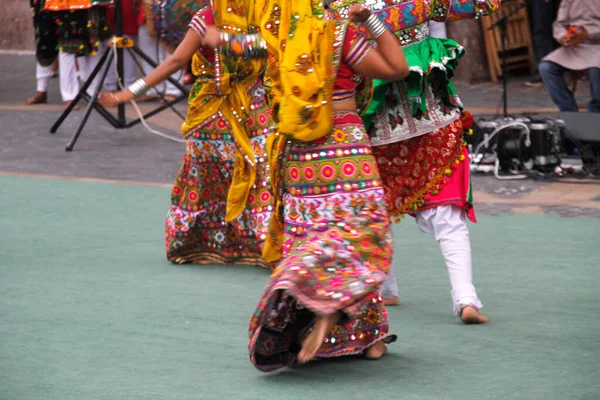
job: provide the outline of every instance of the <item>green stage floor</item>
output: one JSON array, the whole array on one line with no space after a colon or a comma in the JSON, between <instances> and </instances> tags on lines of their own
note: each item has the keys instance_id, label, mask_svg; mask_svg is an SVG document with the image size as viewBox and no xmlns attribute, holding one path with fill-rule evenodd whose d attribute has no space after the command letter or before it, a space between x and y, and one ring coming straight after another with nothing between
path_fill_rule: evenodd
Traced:
<instances>
[{"instance_id":1,"label":"green stage floor","mask_svg":"<svg viewBox=\"0 0 600 400\"><path fill-rule=\"evenodd\" d=\"M78 399L278 399L411 399L591 400L600 398L600 303L599 220L538 215L480 216L479 224L471 226L476 283L491 323L485 326L463 326L452 317L447 278L441 255L433 238L421 233L409 218L396 228L396 260L400 283L402 306L390 309L390 323L400 340L390 347L391 355L378 362L344 358L265 375L252 368L247 355L247 323L269 274L264 270L248 267L171 265L164 259L163 224L169 201L169 190L165 188L0 176L0 399Z\"/></svg>"}]
</instances>

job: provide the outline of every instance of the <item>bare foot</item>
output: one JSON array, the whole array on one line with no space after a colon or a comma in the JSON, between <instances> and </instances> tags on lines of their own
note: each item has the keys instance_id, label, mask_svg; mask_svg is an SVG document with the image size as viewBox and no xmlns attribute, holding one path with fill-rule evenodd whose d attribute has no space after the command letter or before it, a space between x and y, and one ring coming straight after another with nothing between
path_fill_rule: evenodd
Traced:
<instances>
[{"instance_id":1,"label":"bare foot","mask_svg":"<svg viewBox=\"0 0 600 400\"><path fill-rule=\"evenodd\" d=\"M139 103L144 102L151 102L159 100L159 97L146 94L143 95L136 98L135 97L135 101Z\"/></svg>"},{"instance_id":2,"label":"bare foot","mask_svg":"<svg viewBox=\"0 0 600 400\"><path fill-rule=\"evenodd\" d=\"M367 349L365 353L365 358L371 360L377 360L381 358L385 355L387 354L388 350L386 344L382 341L378 341Z\"/></svg>"},{"instance_id":3,"label":"bare foot","mask_svg":"<svg viewBox=\"0 0 600 400\"><path fill-rule=\"evenodd\" d=\"M30 98L25 101L25 105L27 105L42 104L47 103L47 93L45 92L36 92L36 94Z\"/></svg>"},{"instance_id":4,"label":"bare foot","mask_svg":"<svg viewBox=\"0 0 600 400\"><path fill-rule=\"evenodd\" d=\"M170 102L176 99L178 97L172 94L167 94L161 99L160 103L163 104Z\"/></svg>"},{"instance_id":5,"label":"bare foot","mask_svg":"<svg viewBox=\"0 0 600 400\"><path fill-rule=\"evenodd\" d=\"M298 355L298 362L303 364L312 360L317 353L327 335L342 316L338 313L325 317L317 315L315 325L312 331L302 344L302 348Z\"/></svg>"},{"instance_id":6,"label":"bare foot","mask_svg":"<svg viewBox=\"0 0 600 400\"><path fill-rule=\"evenodd\" d=\"M384 298L383 297L383 302L385 306L393 306L399 304L399 297L395 296L396 297Z\"/></svg>"},{"instance_id":7,"label":"bare foot","mask_svg":"<svg viewBox=\"0 0 600 400\"><path fill-rule=\"evenodd\" d=\"M489 322L489 318L479 313L479 312L475 307L471 306L465 306L461 311L461 320L466 324L483 324Z\"/></svg>"},{"instance_id":8,"label":"bare foot","mask_svg":"<svg viewBox=\"0 0 600 400\"><path fill-rule=\"evenodd\" d=\"M65 108L69 107L69 105L73 102L71 101L66 101L65 103L64 101ZM80 108L80 106L79 105L75 105L72 110L75 111L79 110Z\"/></svg>"}]
</instances>

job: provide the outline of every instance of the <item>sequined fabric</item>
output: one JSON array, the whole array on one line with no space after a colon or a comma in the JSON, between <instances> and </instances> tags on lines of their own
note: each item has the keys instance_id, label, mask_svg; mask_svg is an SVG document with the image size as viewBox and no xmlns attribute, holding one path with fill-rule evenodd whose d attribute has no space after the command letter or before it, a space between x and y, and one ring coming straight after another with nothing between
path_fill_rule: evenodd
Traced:
<instances>
[{"instance_id":1,"label":"sequined fabric","mask_svg":"<svg viewBox=\"0 0 600 400\"><path fill-rule=\"evenodd\" d=\"M257 162L257 179L251 190L245 211L236 219L230 223L225 223L227 194L232 181L234 168L234 156L236 144L231 134L231 126L228 120L219 112L187 133L188 140L181 168L172 190L172 203L166 221L166 236L167 258L172 262L183 263L211 264L215 263L267 265L261 258L262 247L266 234L267 223L272 211L272 206L265 149L265 142L271 122L260 80L249 89L254 93L247 122L250 139Z\"/></svg>"},{"instance_id":2,"label":"sequined fabric","mask_svg":"<svg viewBox=\"0 0 600 400\"><path fill-rule=\"evenodd\" d=\"M461 119L457 119L448 125L433 132L396 143L373 147L373 153L381 172L381 177L385 191L385 197L390 215L398 216L417 208L425 195L441 182L442 177L452 174L452 165L462 154L463 131Z\"/></svg>"},{"instance_id":3,"label":"sequined fabric","mask_svg":"<svg viewBox=\"0 0 600 400\"><path fill-rule=\"evenodd\" d=\"M393 246L389 222L384 202L384 193L367 135L358 116L352 113L335 113L333 131L324 138L310 142L293 142L286 154L283 175L285 180L284 205L284 235L283 258L271 277L249 326L251 362L260 370L267 372L293 363L303 336L312 323L314 314L328 315L341 311L348 317L334 328L319 353L319 357L331 357L362 352L368 346L389 336L386 311L378 294L378 288L385 278L391 261Z\"/></svg>"}]
</instances>

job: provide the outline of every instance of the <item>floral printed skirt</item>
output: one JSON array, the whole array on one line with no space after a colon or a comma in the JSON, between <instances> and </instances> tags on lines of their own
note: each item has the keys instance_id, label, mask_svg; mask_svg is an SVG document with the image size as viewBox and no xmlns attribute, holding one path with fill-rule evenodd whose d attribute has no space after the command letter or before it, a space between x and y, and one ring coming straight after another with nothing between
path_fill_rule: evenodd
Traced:
<instances>
[{"instance_id":1,"label":"floral printed skirt","mask_svg":"<svg viewBox=\"0 0 600 400\"><path fill-rule=\"evenodd\" d=\"M266 237L268 221L272 212L272 199L268 177L268 165L265 150L265 142L271 121L265 101L260 104L253 104L252 111L248 121L251 139L257 163L257 178L249 196L246 209L237 219L230 223L225 223L227 194L233 178L235 142L232 136L229 122L219 112L212 118L187 132L188 139L184 157L180 171L172 190L172 202L166 221L166 238L167 258L174 263L219 264L248 264L269 267L262 259L262 246Z\"/></svg>"},{"instance_id":2,"label":"floral printed skirt","mask_svg":"<svg viewBox=\"0 0 600 400\"><path fill-rule=\"evenodd\" d=\"M388 272L393 250L393 245L380 177L365 130L359 117L352 113L336 113L334 120L334 131L329 135L313 142L295 142L285 156L284 176L285 182L284 207L285 230L283 258L271 276L255 313L250 319L249 334L250 338L249 349L251 361L260 371L271 371L294 363L304 337L309 333L316 315L330 315L340 311L345 315L324 341L316 357L332 357L362 353L367 347L381 340L392 341L396 337L389 334L386 311L378 291Z\"/></svg>"}]
</instances>

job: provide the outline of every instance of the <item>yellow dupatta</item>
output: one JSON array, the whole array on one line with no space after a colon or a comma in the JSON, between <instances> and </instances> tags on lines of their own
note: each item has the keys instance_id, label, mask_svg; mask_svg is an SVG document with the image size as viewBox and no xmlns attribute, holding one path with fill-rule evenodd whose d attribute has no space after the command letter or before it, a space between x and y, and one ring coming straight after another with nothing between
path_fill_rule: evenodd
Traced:
<instances>
[{"instance_id":1,"label":"yellow dupatta","mask_svg":"<svg viewBox=\"0 0 600 400\"><path fill-rule=\"evenodd\" d=\"M283 218L281 163L287 140L311 141L324 137L331 132L333 111L331 97L338 64L335 59L341 48L346 25L338 21L325 21L325 11L321 0L261 0L249 2L252 16L250 21L258 26L269 50L269 63L264 81L277 126L277 132L270 135L267 140L267 145L275 205L269 228L269 233L263 251L263 258L268 262L278 261L282 255L284 229Z\"/></svg>"},{"instance_id":2,"label":"yellow dupatta","mask_svg":"<svg viewBox=\"0 0 600 400\"><path fill-rule=\"evenodd\" d=\"M263 68L265 60L233 60L216 53L216 60L215 65L210 65L199 51L194 55L192 66L195 74L200 77L196 83L189 97L189 107L188 114L182 128L183 135L187 137L189 131L219 112L229 121L236 146L234 164L234 176L228 192L226 211L226 221L230 222L239 216L245 208L250 190L256 179L256 162L248 131L246 111L250 109L250 88L255 82ZM212 1L211 6L216 26L223 32L236 33L247 33L251 31L243 7L237 6L231 7L234 2L230 1ZM235 68L245 68L246 72L242 80L234 80ZM201 78L206 75L206 79Z\"/></svg>"}]
</instances>

